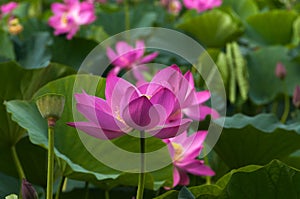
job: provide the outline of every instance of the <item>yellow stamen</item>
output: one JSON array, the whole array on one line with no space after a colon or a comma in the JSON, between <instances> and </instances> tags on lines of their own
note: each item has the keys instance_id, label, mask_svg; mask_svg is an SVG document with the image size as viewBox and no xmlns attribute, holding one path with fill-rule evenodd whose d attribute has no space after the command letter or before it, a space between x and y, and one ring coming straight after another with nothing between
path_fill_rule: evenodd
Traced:
<instances>
[{"instance_id":1,"label":"yellow stamen","mask_svg":"<svg viewBox=\"0 0 300 199\"><path fill-rule=\"evenodd\" d=\"M172 142L170 143L172 144L174 151L174 155L173 160L175 161L179 161L183 158L184 150L184 149L181 144L176 143Z\"/></svg>"},{"instance_id":2,"label":"yellow stamen","mask_svg":"<svg viewBox=\"0 0 300 199\"><path fill-rule=\"evenodd\" d=\"M14 18L14 19L9 20L8 25L8 30L11 34L16 35L23 31L23 27L20 23L18 18Z\"/></svg>"}]
</instances>

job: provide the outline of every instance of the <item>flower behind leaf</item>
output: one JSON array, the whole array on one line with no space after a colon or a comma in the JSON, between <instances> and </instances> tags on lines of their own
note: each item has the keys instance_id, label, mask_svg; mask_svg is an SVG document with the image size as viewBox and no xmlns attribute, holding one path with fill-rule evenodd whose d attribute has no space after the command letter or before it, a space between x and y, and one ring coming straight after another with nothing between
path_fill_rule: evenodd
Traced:
<instances>
[{"instance_id":1,"label":"flower behind leaf","mask_svg":"<svg viewBox=\"0 0 300 199\"><path fill-rule=\"evenodd\" d=\"M187 173L189 173L200 176L211 176L216 175L212 169L205 165L203 160L199 160L197 159L203 147L203 143L207 135L207 131L199 131L189 136L187 135L187 131L175 137L168 139L163 140L167 143L170 155L173 161L173 188L177 185L189 185L189 178Z\"/></svg>"},{"instance_id":2,"label":"flower behind leaf","mask_svg":"<svg viewBox=\"0 0 300 199\"><path fill-rule=\"evenodd\" d=\"M143 74L142 76L142 71L147 70L147 66L143 65L151 61L157 57L158 53L159 52L155 52L148 55L144 56L145 52L145 46L144 41L137 40L136 43L135 47L131 46L127 43L124 41L118 41L115 47L115 52L112 48L108 47L107 50L107 55L114 68L111 70L109 75L116 75L123 69L129 70L133 70L133 74L135 78L139 81L144 81Z\"/></svg>"},{"instance_id":3,"label":"flower behind leaf","mask_svg":"<svg viewBox=\"0 0 300 199\"><path fill-rule=\"evenodd\" d=\"M180 105L183 113L190 118L194 120L200 121L206 118L207 115L211 115L215 119L219 117L219 115L217 111L203 104L210 99L210 93L208 90L200 91L196 91L192 74L190 71L187 72L183 75L180 70L180 69L177 65L173 65L160 71L153 77L152 82L158 84L168 85L169 89L176 95Z\"/></svg>"}]
</instances>

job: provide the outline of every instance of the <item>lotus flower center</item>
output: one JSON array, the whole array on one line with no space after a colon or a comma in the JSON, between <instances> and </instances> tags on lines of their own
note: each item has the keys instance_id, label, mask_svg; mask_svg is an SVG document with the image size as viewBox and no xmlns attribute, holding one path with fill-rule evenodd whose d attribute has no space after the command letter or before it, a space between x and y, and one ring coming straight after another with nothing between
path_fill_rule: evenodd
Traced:
<instances>
[{"instance_id":1,"label":"lotus flower center","mask_svg":"<svg viewBox=\"0 0 300 199\"><path fill-rule=\"evenodd\" d=\"M67 26L68 21L67 16L67 15L68 14L64 13L61 18L61 23L65 26Z\"/></svg>"},{"instance_id":2,"label":"lotus flower center","mask_svg":"<svg viewBox=\"0 0 300 199\"><path fill-rule=\"evenodd\" d=\"M147 97L148 100L150 100L152 96L145 94L143 94L141 95Z\"/></svg>"},{"instance_id":3,"label":"lotus flower center","mask_svg":"<svg viewBox=\"0 0 300 199\"><path fill-rule=\"evenodd\" d=\"M183 157L184 147L183 149L182 145L177 143L171 142L172 145L174 150L174 158L173 156L174 161L180 161Z\"/></svg>"},{"instance_id":4,"label":"lotus flower center","mask_svg":"<svg viewBox=\"0 0 300 199\"><path fill-rule=\"evenodd\" d=\"M115 117L121 122L125 124L125 122L121 116L120 114L120 110L118 108L115 112Z\"/></svg>"}]
</instances>

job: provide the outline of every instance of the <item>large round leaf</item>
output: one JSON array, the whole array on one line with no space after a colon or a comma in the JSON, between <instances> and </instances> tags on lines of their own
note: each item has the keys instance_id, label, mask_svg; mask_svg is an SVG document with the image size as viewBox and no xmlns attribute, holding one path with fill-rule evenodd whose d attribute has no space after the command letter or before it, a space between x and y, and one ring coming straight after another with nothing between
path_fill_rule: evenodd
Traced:
<instances>
[{"instance_id":1,"label":"large round leaf","mask_svg":"<svg viewBox=\"0 0 300 199\"><path fill-rule=\"evenodd\" d=\"M228 6L232 7L233 10L243 19L245 19L250 16L258 13L258 7L255 1L256 0L238 0L240 1L232 0L223 0L222 5L223 6Z\"/></svg>"},{"instance_id":2,"label":"large round leaf","mask_svg":"<svg viewBox=\"0 0 300 199\"><path fill-rule=\"evenodd\" d=\"M62 65L55 64L51 64L47 67L42 69L26 70L22 68L13 62L9 62L0 64L0 84L3 85L0 89L0 118L1 122L0 127L0 146L1 150L0 157L0 170L10 175L17 176L17 172L12 157L11 147L17 143L17 151L25 167L27 177L35 183L42 185L45 184L45 176L40 174L44 172L45 166L45 157L39 149L32 147L31 143L27 143L21 138L25 135L25 131L17 124L11 120L11 116L7 113L3 104L5 101L15 99L30 99L34 93L42 86L48 82L57 78L73 73L74 71L71 69ZM32 159L32 156L36 156L36 160L41 161L43 166L39 166L35 171L27 169L33 161L30 162L27 160ZM29 157L26 161L24 157ZM21 143L17 142L22 139Z\"/></svg>"},{"instance_id":3,"label":"large round leaf","mask_svg":"<svg viewBox=\"0 0 300 199\"><path fill-rule=\"evenodd\" d=\"M250 164L265 164L275 158L285 157L295 151L300 149L300 129L299 127L300 123L295 123L287 125L281 124L275 116L268 114L261 114L254 117L249 117L241 114L237 114L232 117L226 117L223 131L214 149L218 154L230 168L236 168Z\"/></svg>"},{"instance_id":4,"label":"large round leaf","mask_svg":"<svg viewBox=\"0 0 300 199\"><path fill-rule=\"evenodd\" d=\"M223 11L219 10L213 10L204 13L200 15L194 15L188 11L183 17L181 21L177 26L178 28L183 30L189 33L195 37L203 44L208 47L223 47L226 43L234 40L238 38L241 34L243 29L238 21L229 14Z\"/></svg>"},{"instance_id":5,"label":"large round leaf","mask_svg":"<svg viewBox=\"0 0 300 199\"><path fill-rule=\"evenodd\" d=\"M264 44L286 44L290 43L293 35L293 23L297 16L297 13L293 11L281 10L272 10L274 11L265 12L250 16L247 20L248 24L250 25L248 33L248 36Z\"/></svg>"},{"instance_id":6,"label":"large round leaf","mask_svg":"<svg viewBox=\"0 0 300 199\"><path fill-rule=\"evenodd\" d=\"M300 197L300 192L299 188L300 184L300 171L290 167L277 160L274 160L265 166L259 166L251 165L232 171L219 180L215 185L203 185L189 188L190 192L194 195L194 198L199 199L204 198L213 199L217 198L222 199L235 199L246 198L253 199L251 198L260 199L283 198L296 199ZM170 199L180 197L180 192L172 190L154 199Z\"/></svg>"}]
</instances>

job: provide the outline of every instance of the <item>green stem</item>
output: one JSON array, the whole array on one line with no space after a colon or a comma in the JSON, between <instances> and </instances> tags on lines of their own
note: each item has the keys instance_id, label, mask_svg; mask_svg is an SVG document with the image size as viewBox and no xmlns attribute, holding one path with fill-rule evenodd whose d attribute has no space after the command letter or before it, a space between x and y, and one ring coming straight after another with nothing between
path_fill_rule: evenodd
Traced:
<instances>
[{"instance_id":1,"label":"green stem","mask_svg":"<svg viewBox=\"0 0 300 199\"><path fill-rule=\"evenodd\" d=\"M271 110L274 115L277 115L278 101L274 101L272 105L272 110Z\"/></svg>"},{"instance_id":2,"label":"green stem","mask_svg":"<svg viewBox=\"0 0 300 199\"><path fill-rule=\"evenodd\" d=\"M128 0L125 0L124 2L124 6L125 20L125 30L129 30L130 28L130 16L129 7Z\"/></svg>"},{"instance_id":3,"label":"green stem","mask_svg":"<svg viewBox=\"0 0 300 199\"><path fill-rule=\"evenodd\" d=\"M286 82L285 81L283 82L284 86L284 111L281 118L281 122L284 123L285 123L289 114L290 108L290 104L289 95L288 95Z\"/></svg>"},{"instance_id":4,"label":"green stem","mask_svg":"<svg viewBox=\"0 0 300 199\"><path fill-rule=\"evenodd\" d=\"M284 111L283 114L281 118L281 122L284 123L285 123L289 114L290 107L290 103L288 94L285 94L284 99L284 105L285 103L284 107Z\"/></svg>"},{"instance_id":5,"label":"green stem","mask_svg":"<svg viewBox=\"0 0 300 199\"><path fill-rule=\"evenodd\" d=\"M16 166L19 177L21 180L22 182L22 179L26 179L26 177L22 167L21 163L17 154L16 148L14 144L11 148L13 159L15 163L15 167ZM19 199L22 199L22 185L20 189Z\"/></svg>"},{"instance_id":6,"label":"green stem","mask_svg":"<svg viewBox=\"0 0 300 199\"><path fill-rule=\"evenodd\" d=\"M89 182L86 181L85 184L85 197L83 198L88 199L89 197Z\"/></svg>"},{"instance_id":7,"label":"green stem","mask_svg":"<svg viewBox=\"0 0 300 199\"><path fill-rule=\"evenodd\" d=\"M62 176L62 177L59 184L59 188L56 194L56 195L55 199L59 199L61 193L65 182L66 177L64 176Z\"/></svg>"},{"instance_id":8,"label":"green stem","mask_svg":"<svg viewBox=\"0 0 300 199\"><path fill-rule=\"evenodd\" d=\"M109 199L110 198L109 194L109 190L105 190L105 199Z\"/></svg>"},{"instance_id":9,"label":"green stem","mask_svg":"<svg viewBox=\"0 0 300 199\"><path fill-rule=\"evenodd\" d=\"M205 147L204 145L203 150L204 155L205 153L204 160L205 165L210 167L210 165L208 157L206 153L206 145ZM206 176L206 184L209 185L211 184L211 176Z\"/></svg>"},{"instance_id":10,"label":"green stem","mask_svg":"<svg viewBox=\"0 0 300 199\"><path fill-rule=\"evenodd\" d=\"M141 167L140 169L138 185L137 196L136 194L136 199L143 199L143 195L145 182L145 165L145 156L144 158L145 150L145 137L144 139L145 134L142 130L141 132L140 143L140 155L141 153L140 166Z\"/></svg>"},{"instance_id":11,"label":"green stem","mask_svg":"<svg viewBox=\"0 0 300 199\"><path fill-rule=\"evenodd\" d=\"M54 126L48 126L48 159L47 176L47 199L52 199L53 197L53 180L54 160Z\"/></svg>"},{"instance_id":12,"label":"green stem","mask_svg":"<svg viewBox=\"0 0 300 199\"><path fill-rule=\"evenodd\" d=\"M15 163L15 167L16 166L19 177L21 180L26 178L26 177L23 170L21 163L17 154L16 148L14 144L11 148L13 159Z\"/></svg>"}]
</instances>

